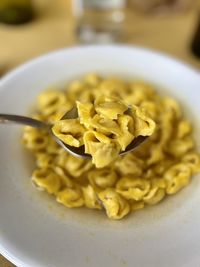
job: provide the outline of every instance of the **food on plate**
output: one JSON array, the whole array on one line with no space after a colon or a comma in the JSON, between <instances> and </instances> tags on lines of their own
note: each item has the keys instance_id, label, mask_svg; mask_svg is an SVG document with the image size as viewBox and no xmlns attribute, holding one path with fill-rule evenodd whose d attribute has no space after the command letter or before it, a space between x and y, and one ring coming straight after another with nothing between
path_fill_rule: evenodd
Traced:
<instances>
[{"instance_id":1,"label":"food on plate","mask_svg":"<svg viewBox=\"0 0 200 267\"><path fill-rule=\"evenodd\" d=\"M67 137L66 141L78 146L84 144L84 133L87 140L96 140L95 131L101 135L102 140L107 140L116 135L118 144L122 151L130 141L136 135L134 131L129 131L124 135L120 133L121 129L127 130L127 120L131 120L131 116L119 122L118 116L126 116L127 105L132 105L133 111L143 115L142 128L149 129L147 140L132 152L122 156L113 156L114 160L109 160L105 153L106 162L98 162L87 159L77 158L69 154L53 140L47 131L26 126L23 135L23 141L25 145L35 156L36 166L32 174L32 181L37 187L55 196L57 201L69 208L75 208L84 206L90 209L104 210L110 219L121 219L131 212L144 208L149 205L156 205L167 196L178 192L189 184L193 175L200 171L200 156L197 152L192 135L192 125L185 117L178 102L173 98L160 95L154 86L142 81L134 80L125 81L118 78L110 77L105 78L94 74L88 74L80 80L75 80L66 85L65 89L50 88L40 93L37 100L36 110L33 117L59 127L54 129L60 133L61 119L64 114L77 104L81 123L74 120L67 128L73 134L71 138ZM150 127L143 127L147 119ZM132 121L128 126L128 131L131 127ZM101 121L100 116L107 118ZM91 147L86 149L91 152ZM112 136L109 135L112 129Z\"/></svg>"}]
</instances>

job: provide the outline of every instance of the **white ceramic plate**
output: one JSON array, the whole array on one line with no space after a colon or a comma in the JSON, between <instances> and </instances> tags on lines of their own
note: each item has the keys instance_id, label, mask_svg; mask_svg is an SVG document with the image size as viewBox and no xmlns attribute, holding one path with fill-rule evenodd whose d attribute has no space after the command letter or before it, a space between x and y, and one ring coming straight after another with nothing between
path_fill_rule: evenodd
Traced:
<instances>
[{"instance_id":1,"label":"white ceramic plate","mask_svg":"<svg viewBox=\"0 0 200 267\"><path fill-rule=\"evenodd\" d=\"M21 128L17 126L10 126L0 125L0 252L17 266L24 267L120 267L126 266L145 267L197 267L200 263L199 247L200 243L200 176L194 177L190 185L178 194L166 199L159 205L142 210L120 221L111 221L101 212L82 209L70 210L54 202L52 198L43 192L39 192L31 185L30 176L33 167L26 151L21 147L20 140ZM186 115L194 121L196 137L200 133L200 75L193 69L179 62L160 54L138 48L118 46L90 46L72 48L49 54L32 61L12 72L0 81L0 113L27 114L29 108L40 91L49 85L64 81L68 81L91 71L106 74L113 74L125 77L140 77L155 84L183 103ZM200 141L196 138L199 146Z\"/></svg>"}]
</instances>

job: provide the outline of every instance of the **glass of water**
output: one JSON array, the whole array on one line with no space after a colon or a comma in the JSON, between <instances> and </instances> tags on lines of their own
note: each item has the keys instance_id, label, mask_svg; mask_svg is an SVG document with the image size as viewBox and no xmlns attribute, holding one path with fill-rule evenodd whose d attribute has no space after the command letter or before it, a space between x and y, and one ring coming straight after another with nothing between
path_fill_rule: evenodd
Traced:
<instances>
[{"instance_id":1,"label":"glass of water","mask_svg":"<svg viewBox=\"0 0 200 267\"><path fill-rule=\"evenodd\" d=\"M73 0L73 12L76 19L76 33L78 40L82 43L108 43L122 40L125 33L123 29L126 13L125 14L126 0Z\"/></svg>"}]
</instances>

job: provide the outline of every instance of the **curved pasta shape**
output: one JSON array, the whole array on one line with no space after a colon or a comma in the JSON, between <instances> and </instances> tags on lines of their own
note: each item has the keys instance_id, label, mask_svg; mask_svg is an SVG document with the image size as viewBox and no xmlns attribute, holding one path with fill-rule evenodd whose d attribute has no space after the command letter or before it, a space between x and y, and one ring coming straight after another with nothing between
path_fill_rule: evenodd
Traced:
<instances>
[{"instance_id":1,"label":"curved pasta shape","mask_svg":"<svg viewBox=\"0 0 200 267\"><path fill-rule=\"evenodd\" d=\"M145 195L149 192L150 188L150 182L147 180L141 178L123 177L117 182L116 187L116 191L125 198L129 200L129 199L132 200L139 201L143 199Z\"/></svg>"},{"instance_id":2,"label":"curved pasta shape","mask_svg":"<svg viewBox=\"0 0 200 267\"><path fill-rule=\"evenodd\" d=\"M62 149L60 145L58 145L58 143L51 137L50 136L48 143L48 144L45 149L45 152L52 155L56 155L61 153L62 151Z\"/></svg>"},{"instance_id":3,"label":"curved pasta shape","mask_svg":"<svg viewBox=\"0 0 200 267\"><path fill-rule=\"evenodd\" d=\"M66 89L66 97L73 103L79 99L79 97L82 93L87 87L86 87L85 83L82 83L84 82L77 80L73 80L75 81L71 81L68 85Z\"/></svg>"},{"instance_id":4,"label":"curved pasta shape","mask_svg":"<svg viewBox=\"0 0 200 267\"><path fill-rule=\"evenodd\" d=\"M179 105L177 101L172 98L168 97L165 97L162 101L162 105L163 105L166 111L173 114L175 118L180 119L182 115L182 113Z\"/></svg>"},{"instance_id":5,"label":"curved pasta shape","mask_svg":"<svg viewBox=\"0 0 200 267\"><path fill-rule=\"evenodd\" d=\"M145 206L145 205L144 201L130 201L131 212L132 211L136 211L144 208Z\"/></svg>"},{"instance_id":6,"label":"curved pasta shape","mask_svg":"<svg viewBox=\"0 0 200 267\"><path fill-rule=\"evenodd\" d=\"M54 172L58 175L60 176L61 182L61 189L65 188L65 187L69 188L73 188L76 185L65 171L61 167L57 166L54 167Z\"/></svg>"},{"instance_id":7,"label":"curved pasta shape","mask_svg":"<svg viewBox=\"0 0 200 267\"><path fill-rule=\"evenodd\" d=\"M57 202L58 202L69 208L75 208L80 207L84 205L84 201L81 189L77 186L76 187L70 188L66 188L61 191L58 192L56 196L56 198Z\"/></svg>"},{"instance_id":8,"label":"curved pasta shape","mask_svg":"<svg viewBox=\"0 0 200 267\"><path fill-rule=\"evenodd\" d=\"M164 155L163 147L158 144L153 144L155 145L151 147L150 150L150 154L148 159L147 162L148 165L152 165L161 161L165 158L165 153Z\"/></svg>"},{"instance_id":9,"label":"curved pasta shape","mask_svg":"<svg viewBox=\"0 0 200 267\"><path fill-rule=\"evenodd\" d=\"M177 139L181 139L189 135L189 133L190 135L192 131L192 127L189 121L185 120L182 120L178 123L176 137Z\"/></svg>"},{"instance_id":10,"label":"curved pasta shape","mask_svg":"<svg viewBox=\"0 0 200 267\"><path fill-rule=\"evenodd\" d=\"M53 168L54 162L54 156L50 154L44 153L46 152L40 152L42 153L37 153L36 156L36 163L38 167L42 169L45 168L50 168L52 166Z\"/></svg>"},{"instance_id":11,"label":"curved pasta shape","mask_svg":"<svg viewBox=\"0 0 200 267\"><path fill-rule=\"evenodd\" d=\"M176 157L180 157L182 156L191 150L194 146L194 142L191 137L186 137L182 139L177 139L170 141L166 149L169 154Z\"/></svg>"},{"instance_id":12,"label":"curved pasta shape","mask_svg":"<svg viewBox=\"0 0 200 267\"><path fill-rule=\"evenodd\" d=\"M160 128L161 128L160 136L160 140L159 142L161 147L167 147L168 142L173 139L174 139L174 124L178 123L175 121L175 117L173 113L174 112L167 112L167 109L163 111L165 112L162 116L161 120L161 124Z\"/></svg>"},{"instance_id":13,"label":"curved pasta shape","mask_svg":"<svg viewBox=\"0 0 200 267\"><path fill-rule=\"evenodd\" d=\"M84 199L85 206L91 209L102 209L102 205L101 207L100 202L96 193L94 189L91 185L87 185L87 186L82 188Z\"/></svg>"},{"instance_id":14,"label":"curved pasta shape","mask_svg":"<svg viewBox=\"0 0 200 267\"><path fill-rule=\"evenodd\" d=\"M182 163L185 164L187 164L190 168L193 174L200 172L200 155L195 152L191 152L186 154L185 154L182 159Z\"/></svg>"},{"instance_id":15,"label":"curved pasta shape","mask_svg":"<svg viewBox=\"0 0 200 267\"><path fill-rule=\"evenodd\" d=\"M124 95L128 90L126 83L118 78L112 77L111 77L103 80L100 84L98 89L99 89L100 94L97 95L104 95L109 97L112 96L120 96L120 97Z\"/></svg>"},{"instance_id":16,"label":"curved pasta shape","mask_svg":"<svg viewBox=\"0 0 200 267\"><path fill-rule=\"evenodd\" d=\"M91 73L87 74L84 78L84 82L88 85L93 88L93 87L97 87L100 83L102 81L101 77L94 73Z\"/></svg>"},{"instance_id":17,"label":"curved pasta shape","mask_svg":"<svg viewBox=\"0 0 200 267\"><path fill-rule=\"evenodd\" d=\"M114 170L107 168L103 168L105 169L94 170L90 171L90 172L88 175L88 179L93 188L98 192L102 190L107 188L114 187L115 184L117 180L118 179L117 174Z\"/></svg>"},{"instance_id":18,"label":"curved pasta shape","mask_svg":"<svg viewBox=\"0 0 200 267\"><path fill-rule=\"evenodd\" d=\"M135 136L134 126L134 122L132 117L128 115L123 115L119 117L118 121L121 132L119 135L117 140L120 146L122 151L124 151L128 145L132 142Z\"/></svg>"},{"instance_id":19,"label":"curved pasta shape","mask_svg":"<svg viewBox=\"0 0 200 267\"><path fill-rule=\"evenodd\" d=\"M153 134L155 130L156 125L154 121L145 115L145 114L142 110L135 106L132 106L132 110L134 121L135 129L134 134L135 132L135 136L149 136Z\"/></svg>"},{"instance_id":20,"label":"curved pasta shape","mask_svg":"<svg viewBox=\"0 0 200 267\"><path fill-rule=\"evenodd\" d=\"M144 202L150 205L154 205L158 203L164 198L165 194L165 190L161 188L155 187L151 189L148 193L143 199Z\"/></svg>"},{"instance_id":21,"label":"curved pasta shape","mask_svg":"<svg viewBox=\"0 0 200 267\"><path fill-rule=\"evenodd\" d=\"M92 167L92 164L90 160L88 160L81 158L76 158L71 155L68 155L63 165L64 169L73 177L77 177L81 176L85 173L89 171Z\"/></svg>"},{"instance_id":22,"label":"curved pasta shape","mask_svg":"<svg viewBox=\"0 0 200 267\"><path fill-rule=\"evenodd\" d=\"M64 93L60 91L56 90L51 90L49 89L39 94L38 99L38 107L42 114L49 115L51 114L58 109L63 105L66 103L66 97Z\"/></svg>"},{"instance_id":23,"label":"curved pasta shape","mask_svg":"<svg viewBox=\"0 0 200 267\"><path fill-rule=\"evenodd\" d=\"M115 161L114 165L117 170L120 174L120 175L124 176L125 175L129 175L129 174L137 177L141 176L143 172L144 162L144 161L140 159L131 153L128 153Z\"/></svg>"},{"instance_id":24,"label":"curved pasta shape","mask_svg":"<svg viewBox=\"0 0 200 267\"><path fill-rule=\"evenodd\" d=\"M90 103L84 103L84 104L78 101L76 101L77 108L79 117L80 119L80 123L84 125L86 128L90 127L92 118L95 112L94 109L93 105Z\"/></svg>"},{"instance_id":25,"label":"curved pasta shape","mask_svg":"<svg viewBox=\"0 0 200 267\"><path fill-rule=\"evenodd\" d=\"M98 114L102 116L111 120L117 120L119 116L124 114L124 113L128 108L119 98L115 97L111 97L99 96L95 101L95 109Z\"/></svg>"},{"instance_id":26,"label":"curved pasta shape","mask_svg":"<svg viewBox=\"0 0 200 267\"><path fill-rule=\"evenodd\" d=\"M95 98L94 92L92 92L90 88L88 88L84 90L81 94L77 96L77 100L81 101L83 103L87 103L94 102Z\"/></svg>"},{"instance_id":27,"label":"curved pasta shape","mask_svg":"<svg viewBox=\"0 0 200 267\"><path fill-rule=\"evenodd\" d=\"M155 178L155 175L151 180L151 185L154 189L154 187L158 188L165 189L167 184L166 180L161 178Z\"/></svg>"},{"instance_id":28,"label":"curved pasta shape","mask_svg":"<svg viewBox=\"0 0 200 267\"><path fill-rule=\"evenodd\" d=\"M47 120L52 123L56 121L57 120L61 119L64 114L72 108L72 104L69 100L68 101L64 92L52 89L48 89L50 90L46 90L38 95L38 107L39 111L45 118Z\"/></svg>"},{"instance_id":29,"label":"curved pasta shape","mask_svg":"<svg viewBox=\"0 0 200 267\"><path fill-rule=\"evenodd\" d=\"M172 194L176 193L188 184L190 180L191 174L191 170L189 166L181 163L171 167L164 175L164 179L166 180L167 184L166 190L167 194Z\"/></svg>"},{"instance_id":30,"label":"curved pasta shape","mask_svg":"<svg viewBox=\"0 0 200 267\"><path fill-rule=\"evenodd\" d=\"M115 159L116 159L119 153L119 148L116 143L112 142L112 144L109 139L109 138L102 134L94 131L89 131L85 133L83 138L85 146L85 153L91 154L92 156L92 163L98 168L102 168L108 165Z\"/></svg>"},{"instance_id":31,"label":"curved pasta shape","mask_svg":"<svg viewBox=\"0 0 200 267\"><path fill-rule=\"evenodd\" d=\"M61 120L55 123L55 124L52 128L53 133L62 141L70 146L79 147L83 145L83 135L85 132L85 128L79 123L78 119L69 119L67 120Z\"/></svg>"},{"instance_id":32,"label":"curved pasta shape","mask_svg":"<svg viewBox=\"0 0 200 267\"><path fill-rule=\"evenodd\" d=\"M155 93L155 91L151 86L146 84L146 83L139 81L133 81L135 82L131 82L129 86L130 88L128 92L124 96L125 101L130 104L139 106L142 105L143 102L150 100L153 98L154 98ZM156 99L152 99L154 100Z\"/></svg>"},{"instance_id":33,"label":"curved pasta shape","mask_svg":"<svg viewBox=\"0 0 200 267\"><path fill-rule=\"evenodd\" d=\"M166 170L167 171L173 164L174 166L174 161L171 159L164 159L166 160L161 160L158 165L157 163L155 166L151 166L151 171L152 169L154 173L154 177L157 176L163 177L162 176Z\"/></svg>"},{"instance_id":34,"label":"curved pasta shape","mask_svg":"<svg viewBox=\"0 0 200 267\"><path fill-rule=\"evenodd\" d=\"M32 180L34 184L40 188L45 190L49 193L52 194L56 194L59 190L60 189L62 184L60 176L55 173L52 169L48 168L44 169L37 169L33 172L32 176Z\"/></svg>"},{"instance_id":35,"label":"curved pasta shape","mask_svg":"<svg viewBox=\"0 0 200 267\"><path fill-rule=\"evenodd\" d=\"M49 141L49 137L45 131L27 126L24 128L23 141L24 145L29 149L35 152L37 152L45 150L48 145Z\"/></svg>"},{"instance_id":36,"label":"curved pasta shape","mask_svg":"<svg viewBox=\"0 0 200 267\"><path fill-rule=\"evenodd\" d=\"M99 199L101 200L102 204L106 211L106 213L109 218L116 219L120 219L122 218L130 212L130 206L128 202L113 189L111 188L109 188L105 190L100 192L98 195Z\"/></svg>"},{"instance_id":37,"label":"curved pasta shape","mask_svg":"<svg viewBox=\"0 0 200 267\"><path fill-rule=\"evenodd\" d=\"M99 116L101 115L95 114L90 122L91 127L93 128L99 133L106 134L104 135L108 136L112 134L117 137L121 134L121 131L119 126L117 122L107 118L103 117ZM111 139L110 142L112 141Z\"/></svg>"},{"instance_id":38,"label":"curved pasta shape","mask_svg":"<svg viewBox=\"0 0 200 267\"><path fill-rule=\"evenodd\" d=\"M148 117L152 118L155 121L157 121L158 117L158 113L159 111L157 105L158 104L152 101L146 100L144 101L142 101L140 107L144 110Z\"/></svg>"}]
</instances>

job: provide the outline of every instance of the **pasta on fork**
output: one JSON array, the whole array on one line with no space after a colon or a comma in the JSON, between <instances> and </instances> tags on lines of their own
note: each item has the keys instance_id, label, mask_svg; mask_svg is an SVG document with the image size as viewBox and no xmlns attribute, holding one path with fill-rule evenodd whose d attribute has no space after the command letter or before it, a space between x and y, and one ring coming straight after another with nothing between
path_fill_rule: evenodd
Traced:
<instances>
[{"instance_id":1,"label":"pasta on fork","mask_svg":"<svg viewBox=\"0 0 200 267\"><path fill-rule=\"evenodd\" d=\"M100 96L95 99L94 103L89 102L85 103L77 101L76 104L78 111L79 118L75 119L67 119L58 121L52 128L54 135L56 136L67 145L77 147L84 145L85 149L85 153L92 155L92 163L98 168L102 168L107 166L113 162L118 157L120 152L125 150L128 145L138 136L151 136L155 129L155 122L150 118L138 107L134 105L130 107L124 103L117 97Z\"/></svg>"}]
</instances>

